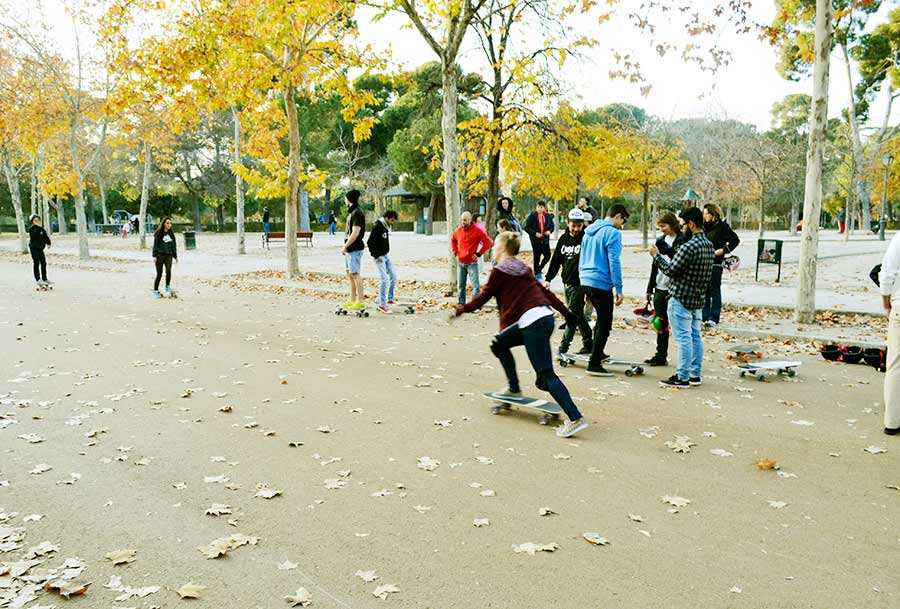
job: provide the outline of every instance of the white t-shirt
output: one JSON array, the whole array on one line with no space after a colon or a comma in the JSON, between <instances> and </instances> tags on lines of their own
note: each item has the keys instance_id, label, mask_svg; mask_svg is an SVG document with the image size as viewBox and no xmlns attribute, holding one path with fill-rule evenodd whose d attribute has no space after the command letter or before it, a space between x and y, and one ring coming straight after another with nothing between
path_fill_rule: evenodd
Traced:
<instances>
[{"instance_id":1,"label":"white t-shirt","mask_svg":"<svg viewBox=\"0 0 900 609\"><path fill-rule=\"evenodd\" d=\"M553 315L553 311L549 306L543 305L542 306L534 307L526 311L517 322L517 326L520 328L525 328L541 318Z\"/></svg>"}]
</instances>

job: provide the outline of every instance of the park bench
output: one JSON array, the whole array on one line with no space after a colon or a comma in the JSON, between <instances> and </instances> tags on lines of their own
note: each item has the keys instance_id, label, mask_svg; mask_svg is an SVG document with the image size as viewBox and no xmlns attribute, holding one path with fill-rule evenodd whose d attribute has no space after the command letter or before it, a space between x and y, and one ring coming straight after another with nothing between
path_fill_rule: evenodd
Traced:
<instances>
[{"instance_id":1,"label":"park bench","mask_svg":"<svg viewBox=\"0 0 900 609\"><path fill-rule=\"evenodd\" d=\"M270 232L262 235L263 243L263 247L268 249L269 242L274 241L284 241L286 237L286 232ZM313 246L312 240L313 234L312 232L297 232L296 237L298 241L309 247Z\"/></svg>"}]
</instances>

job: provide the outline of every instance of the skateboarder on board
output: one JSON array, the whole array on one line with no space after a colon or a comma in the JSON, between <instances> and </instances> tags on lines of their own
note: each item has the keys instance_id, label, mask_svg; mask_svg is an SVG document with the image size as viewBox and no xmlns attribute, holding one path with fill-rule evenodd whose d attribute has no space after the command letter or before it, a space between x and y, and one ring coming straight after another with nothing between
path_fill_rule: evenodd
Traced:
<instances>
[{"instance_id":1,"label":"skateboarder on board","mask_svg":"<svg viewBox=\"0 0 900 609\"><path fill-rule=\"evenodd\" d=\"M570 419L556 430L559 437L570 437L587 428L587 424L572 399L566 387L554 372L550 338L554 328L553 308L564 315L573 326L577 322L562 302L549 290L537 281L532 271L517 257L521 243L518 234L513 232L502 232L497 236L493 249L493 258L496 262L487 282L480 292L470 302L456 306L455 315L478 310L492 298L496 298L500 317L501 332L494 337L490 349L500 361L508 380L508 386L497 393L515 397L522 396L515 362L511 350L515 346L524 345L530 361L537 375L536 386L540 389L549 392Z\"/></svg>"},{"instance_id":2,"label":"skateboarder on board","mask_svg":"<svg viewBox=\"0 0 900 609\"><path fill-rule=\"evenodd\" d=\"M172 221L170 217L164 217L160 223L154 235L152 254L155 263L156 273L152 294L153 298L161 298L159 286L163 271L165 268L165 290L168 295L172 295L171 281L172 265L173 260L177 261L177 250L175 236L172 226Z\"/></svg>"}]
</instances>

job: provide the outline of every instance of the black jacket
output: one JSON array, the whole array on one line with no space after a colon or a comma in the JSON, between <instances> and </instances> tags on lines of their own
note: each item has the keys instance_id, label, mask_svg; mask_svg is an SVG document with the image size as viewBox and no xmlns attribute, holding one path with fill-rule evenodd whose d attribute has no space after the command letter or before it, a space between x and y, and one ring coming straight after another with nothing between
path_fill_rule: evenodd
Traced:
<instances>
[{"instance_id":1,"label":"black jacket","mask_svg":"<svg viewBox=\"0 0 900 609\"><path fill-rule=\"evenodd\" d=\"M660 237L655 244L661 255L665 256L671 260L674 256L676 250L684 241L683 237L679 232L676 236L671 246L666 243L664 235ZM656 288L659 269L655 257L652 266L651 272L646 291L647 294L652 294Z\"/></svg>"},{"instance_id":2,"label":"black jacket","mask_svg":"<svg viewBox=\"0 0 900 609\"><path fill-rule=\"evenodd\" d=\"M723 249L726 256L738 247L740 240L738 236L726 222L719 220L711 223L706 223L704 227L707 238L713 243L714 250ZM724 255L715 257L714 264L720 265L723 261Z\"/></svg>"},{"instance_id":3,"label":"black jacket","mask_svg":"<svg viewBox=\"0 0 900 609\"><path fill-rule=\"evenodd\" d=\"M51 241L44 228L40 226L32 224L28 229L29 237L29 248L42 251L46 246L51 245Z\"/></svg>"},{"instance_id":4,"label":"black jacket","mask_svg":"<svg viewBox=\"0 0 900 609\"><path fill-rule=\"evenodd\" d=\"M554 230L554 222L552 214L548 213L545 213L545 236L541 239L536 238L539 231L539 223L537 213L533 211L529 213L526 219L524 230L529 236L532 241L541 241L549 243L550 235Z\"/></svg>"},{"instance_id":5,"label":"black jacket","mask_svg":"<svg viewBox=\"0 0 900 609\"><path fill-rule=\"evenodd\" d=\"M580 232L577 237L570 234L568 230L560 236L550 262L545 281L550 282L562 268L561 276L564 284L578 286L580 285L578 268L582 241L585 233Z\"/></svg>"},{"instance_id":6,"label":"black jacket","mask_svg":"<svg viewBox=\"0 0 900 609\"><path fill-rule=\"evenodd\" d=\"M170 255L177 260L177 251L175 234L172 230L160 233L155 235L152 250L152 257L156 257L159 255ZM167 236L169 239L165 240Z\"/></svg>"},{"instance_id":7,"label":"black jacket","mask_svg":"<svg viewBox=\"0 0 900 609\"><path fill-rule=\"evenodd\" d=\"M370 231L367 241L367 246L372 257L376 259L388 254L390 249L389 242L389 229L383 219L379 218L374 223Z\"/></svg>"}]
</instances>

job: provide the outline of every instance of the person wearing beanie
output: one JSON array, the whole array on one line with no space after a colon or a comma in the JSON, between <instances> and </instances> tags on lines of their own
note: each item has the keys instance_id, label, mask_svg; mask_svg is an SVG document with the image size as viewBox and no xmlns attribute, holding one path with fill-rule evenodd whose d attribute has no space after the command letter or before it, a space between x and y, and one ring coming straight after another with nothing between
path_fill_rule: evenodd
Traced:
<instances>
[{"instance_id":1,"label":"person wearing beanie","mask_svg":"<svg viewBox=\"0 0 900 609\"><path fill-rule=\"evenodd\" d=\"M348 210L344 245L341 252L345 259L345 263L350 289L350 299L344 303L344 308L359 309L365 309L362 277L360 273L362 256L365 249L364 235L365 231L365 216L359 205L360 191L353 189L346 193L345 200Z\"/></svg>"}]
</instances>

